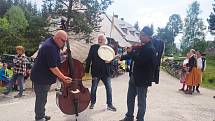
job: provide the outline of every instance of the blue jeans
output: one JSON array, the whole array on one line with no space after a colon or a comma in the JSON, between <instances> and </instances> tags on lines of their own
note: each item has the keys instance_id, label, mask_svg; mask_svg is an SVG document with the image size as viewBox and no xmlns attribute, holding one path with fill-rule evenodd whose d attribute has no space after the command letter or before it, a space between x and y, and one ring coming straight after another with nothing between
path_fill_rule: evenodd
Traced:
<instances>
[{"instance_id":1,"label":"blue jeans","mask_svg":"<svg viewBox=\"0 0 215 121\"><path fill-rule=\"evenodd\" d=\"M129 85L127 95L127 108L128 112L126 113L126 117L129 118L133 119L134 115L133 117L135 102L135 98L137 95L138 103L138 109L137 118L136 116L137 120L138 121L144 121L144 117L146 109L146 105L147 89L148 87L147 86L143 87L139 87L135 86L134 81L133 75L132 74L129 81Z\"/></svg>"},{"instance_id":2,"label":"blue jeans","mask_svg":"<svg viewBox=\"0 0 215 121\"><path fill-rule=\"evenodd\" d=\"M106 92L107 102L106 102L108 105L112 105L112 94L111 81L111 77L102 78L94 77L93 77L91 89L91 104L95 104L96 102L96 95L97 87L99 83L99 82L101 79L104 84L106 89Z\"/></svg>"},{"instance_id":3,"label":"blue jeans","mask_svg":"<svg viewBox=\"0 0 215 121\"><path fill-rule=\"evenodd\" d=\"M24 77L24 76L20 74L14 74L9 82L7 89L7 91L8 93L12 91L13 85L14 85L16 81L18 81L19 91L18 95L22 96L23 92Z\"/></svg>"},{"instance_id":4,"label":"blue jeans","mask_svg":"<svg viewBox=\"0 0 215 121\"><path fill-rule=\"evenodd\" d=\"M34 83L34 89L36 97L35 106L35 119L37 120L43 118L45 115L45 106L47 102L47 98L48 92L50 89L51 85L39 85L41 84Z\"/></svg>"}]
</instances>

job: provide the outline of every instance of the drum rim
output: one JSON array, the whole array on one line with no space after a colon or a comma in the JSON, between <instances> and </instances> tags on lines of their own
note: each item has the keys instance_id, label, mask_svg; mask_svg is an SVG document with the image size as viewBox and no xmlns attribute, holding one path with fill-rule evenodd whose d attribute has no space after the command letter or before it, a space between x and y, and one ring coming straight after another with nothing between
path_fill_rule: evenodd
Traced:
<instances>
[{"instance_id":1,"label":"drum rim","mask_svg":"<svg viewBox=\"0 0 215 121\"><path fill-rule=\"evenodd\" d=\"M99 57L103 60L105 59L103 59L101 58L99 52L100 49L103 48L108 48L109 51L110 49L111 53L112 51L113 57L111 60L105 60L106 61L110 61L114 59L115 53L113 49L114 48L109 47L111 46L105 45L103 45L99 47L98 52Z\"/></svg>"}]
</instances>

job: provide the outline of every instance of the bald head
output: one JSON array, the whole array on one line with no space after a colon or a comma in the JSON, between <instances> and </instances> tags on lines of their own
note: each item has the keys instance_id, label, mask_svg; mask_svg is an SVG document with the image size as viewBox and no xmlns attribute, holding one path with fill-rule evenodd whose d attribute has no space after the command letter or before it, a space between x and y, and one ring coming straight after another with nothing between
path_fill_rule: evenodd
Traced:
<instances>
[{"instance_id":1,"label":"bald head","mask_svg":"<svg viewBox=\"0 0 215 121\"><path fill-rule=\"evenodd\" d=\"M98 37L98 44L100 45L104 45L106 41L106 39L105 35L101 34L99 34Z\"/></svg>"},{"instance_id":2,"label":"bald head","mask_svg":"<svg viewBox=\"0 0 215 121\"><path fill-rule=\"evenodd\" d=\"M65 43L68 39L68 35L65 31L61 30L58 30L55 34L53 38L55 42L58 46L59 48L63 48L65 44Z\"/></svg>"}]
</instances>

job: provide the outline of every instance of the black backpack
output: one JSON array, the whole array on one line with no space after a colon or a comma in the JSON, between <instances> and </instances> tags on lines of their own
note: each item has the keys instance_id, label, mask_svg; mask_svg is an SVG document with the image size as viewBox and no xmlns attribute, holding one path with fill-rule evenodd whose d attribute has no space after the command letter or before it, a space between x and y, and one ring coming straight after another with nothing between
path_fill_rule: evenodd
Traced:
<instances>
[{"instance_id":1,"label":"black backpack","mask_svg":"<svg viewBox=\"0 0 215 121\"><path fill-rule=\"evenodd\" d=\"M156 52L155 63L154 77L153 82L155 82L157 85L159 82L159 76L160 68L161 60L164 50L165 45L164 41L163 41L159 38L155 36L153 37L152 38L152 42L154 46Z\"/></svg>"}]
</instances>

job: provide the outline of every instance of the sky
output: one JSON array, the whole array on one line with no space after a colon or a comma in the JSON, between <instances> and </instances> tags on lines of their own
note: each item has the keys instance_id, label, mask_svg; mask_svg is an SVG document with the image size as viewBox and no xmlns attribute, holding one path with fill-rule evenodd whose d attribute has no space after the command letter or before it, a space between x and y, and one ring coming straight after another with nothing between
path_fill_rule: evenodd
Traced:
<instances>
[{"instance_id":1,"label":"sky","mask_svg":"<svg viewBox=\"0 0 215 121\"><path fill-rule=\"evenodd\" d=\"M194 0L111 0L113 1L112 5L108 7L107 12L107 14L111 15L116 14L120 17L118 18L124 18L125 21L133 25L134 25L134 23L138 21L140 28L141 28L146 25L150 25L153 24L154 28L161 27L165 27L167 22L168 22L169 17L173 14L179 14L181 17L183 21L186 16L186 12L189 7ZM200 8L201 12L199 16L203 19L205 25L208 26L207 19L212 11L213 11L212 6L213 3L215 3L214 0L197 0L200 4ZM42 1L43 0L32 0L38 3L38 5L41 5ZM210 39L213 38L210 34L207 34L206 39ZM177 41L181 38L179 37L178 37Z\"/></svg>"},{"instance_id":2,"label":"sky","mask_svg":"<svg viewBox=\"0 0 215 121\"><path fill-rule=\"evenodd\" d=\"M161 27L165 27L167 22L168 22L169 18L172 14L179 14L181 17L183 21L185 17L186 17L188 8L192 3L195 0L114 0L114 3L108 8L107 13L111 15L114 13L115 14L119 15L119 18L123 18L128 22L133 25L137 20L141 29L144 26L153 24L154 28ZM213 10L212 4L215 3L214 0L197 0L200 4L200 8L201 12L199 16L203 19L205 25L208 26L207 17L208 19L210 14ZM210 40L214 37L208 33L210 32L207 32L206 36L206 40ZM180 43L181 34L176 39L175 43Z\"/></svg>"}]
</instances>

